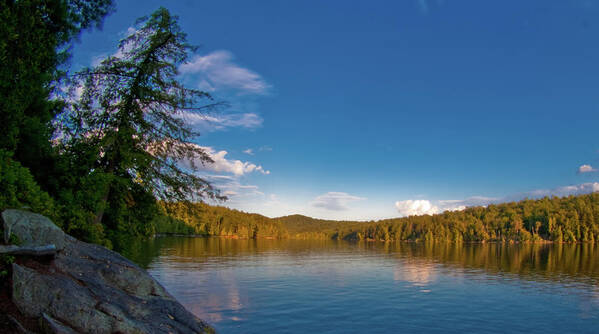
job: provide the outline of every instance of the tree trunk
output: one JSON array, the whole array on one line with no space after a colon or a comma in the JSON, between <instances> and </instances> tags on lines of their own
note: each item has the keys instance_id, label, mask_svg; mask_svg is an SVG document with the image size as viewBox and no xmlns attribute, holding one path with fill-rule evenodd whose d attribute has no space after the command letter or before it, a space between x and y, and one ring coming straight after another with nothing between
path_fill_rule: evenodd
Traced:
<instances>
[{"instance_id":1,"label":"tree trunk","mask_svg":"<svg viewBox=\"0 0 599 334\"><path fill-rule=\"evenodd\" d=\"M94 224L100 224L102 221L105 210L107 205L108 199L110 192L110 186L108 186L101 200L101 207L97 212L95 217L93 221Z\"/></svg>"}]
</instances>

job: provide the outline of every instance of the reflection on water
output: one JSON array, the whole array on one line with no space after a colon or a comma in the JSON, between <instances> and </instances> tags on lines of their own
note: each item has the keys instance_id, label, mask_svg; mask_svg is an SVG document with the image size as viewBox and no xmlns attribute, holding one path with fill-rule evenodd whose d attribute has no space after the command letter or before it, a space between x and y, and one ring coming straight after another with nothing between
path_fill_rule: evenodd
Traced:
<instances>
[{"instance_id":1,"label":"reflection on water","mask_svg":"<svg viewBox=\"0 0 599 334\"><path fill-rule=\"evenodd\" d=\"M430 263L416 259L410 261L404 261L400 265L399 263L395 266L394 273L394 280L399 281L404 281L412 283L415 286L426 286L433 281L436 275L434 270L434 266Z\"/></svg>"},{"instance_id":2,"label":"reflection on water","mask_svg":"<svg viewBox=\"0 0 599 334\"><path fill-rule=\"evenodd\" d=\"M599 326L599 247L591 244L569 245L533 244L508 245L496 244L410 243L353 243L341 241L265 240L241 240L213 238L162 237L132 245L126 254L149 270L170 292L195 314L211 323L223 333L298 332L310 331L335 333L404 331L411 332L494 332L517 331L557 333L575 331L593 333Z\"/></svg>"}]
</instances>

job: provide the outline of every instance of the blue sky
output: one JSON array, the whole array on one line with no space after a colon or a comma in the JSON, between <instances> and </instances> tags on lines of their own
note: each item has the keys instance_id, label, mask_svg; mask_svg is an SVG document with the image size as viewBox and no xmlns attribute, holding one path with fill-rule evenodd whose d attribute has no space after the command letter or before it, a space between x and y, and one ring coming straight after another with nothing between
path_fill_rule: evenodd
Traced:
<instances>
[{"instance_id":1,"label":"blue sky","mask_svg":"<svg viewBox=\"0 0 599 334\"><path fill-rule=\"evenodd\" d=\"M218 162L201 172L231 197L226 206L273 216L299 213L321 218L365 220L441 211L522 198L599 191L595 166L599 166L597 131L599 114L599 1L583 0L500 1L434 0L376 1L116 1L117 11L106 19L103 30L84 34L73 50L72 68L80 68L116 51L116 44L138 18L163 5L181 18L179 22L191 43L202 46L189 63L181 67L181 77L188 86L210 91L217 99L230 102L231 107L191 121L203 134L195 142L207 149Z\"/></svg>"}]
</instances>

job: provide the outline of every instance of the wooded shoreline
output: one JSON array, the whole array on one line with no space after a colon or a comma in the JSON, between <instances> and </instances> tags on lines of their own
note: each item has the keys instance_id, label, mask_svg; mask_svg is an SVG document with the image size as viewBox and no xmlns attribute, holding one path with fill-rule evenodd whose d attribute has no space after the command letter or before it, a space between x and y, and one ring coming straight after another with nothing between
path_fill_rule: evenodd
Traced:
<instances>
[{"instance_id":1,"label":"wooded shoreline","mask_svg":"<svg viewBox=\"0 0 599 334\"><path fill-rule=\"evenodd\" d=\"M486 207L472 207L459 211L449 211L435 215L414 216L365 222L321 220L299 215L271 218L256 214L252 214L219 206L211 206L204 203L178 202L163 202L160 204L169 218L157 223L155 231L159 234L171 233L185 235L233 237L239 238L318 239L380 241L415 241L486 242L518 243L523 242L546 243L573 243L586 242L593 243L599 241L599 193L573 196L545 198L490 205Z\"/></svg>"}]
</instances>

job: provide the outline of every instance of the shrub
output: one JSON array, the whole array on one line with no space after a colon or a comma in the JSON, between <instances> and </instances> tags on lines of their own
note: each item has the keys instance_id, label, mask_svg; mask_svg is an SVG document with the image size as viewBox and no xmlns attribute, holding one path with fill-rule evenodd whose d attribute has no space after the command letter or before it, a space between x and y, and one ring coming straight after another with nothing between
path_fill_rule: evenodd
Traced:
<instances>
[{"instance_id":1,"label":"shrub","mask_svg":"<svg viewBox=\"0 0 599 334\"><path fill-rule=\"evenodd\" d=\"M51 197L45 192L41 190L39 186L34 180L29 170L16 161L12 159L11 154L4 150L0 150L0 211L11 208L19 209L26 208L32 211L46 216L50 218L54 218L54 203Z\"/></svg>"}]
</instances>

